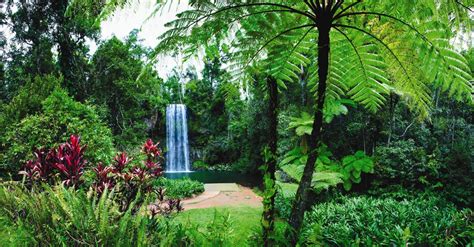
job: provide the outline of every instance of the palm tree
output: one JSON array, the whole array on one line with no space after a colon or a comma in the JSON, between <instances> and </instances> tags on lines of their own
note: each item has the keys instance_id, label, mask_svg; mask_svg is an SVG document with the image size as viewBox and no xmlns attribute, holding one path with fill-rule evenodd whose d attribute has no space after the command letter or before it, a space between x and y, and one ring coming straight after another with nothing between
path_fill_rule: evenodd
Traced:
<instances>
[{"instance_id":1,"label":"palm tree","mask_svg":"<svg viewBox=\"0 0 474 247\"><path fill-rule=\"evenodd\" d=\"M428 117L431 104L431 90L436 87L448 92L450 96L472 103L472 77L464 57L454 49L451 41L455 35L463 32L470 33L470 7L459 0L381 1L369 0L363 1L323 0L225 1L191 0L192 9L178 14L178 19L168 24L171 29L162 36L157 51L164 51L168 49L184 48L191 53L195 53L199 47L209 42L223 42L226 38L235 50L231 59L235 78L241 81L248 78L256 68L265 70L282 89L289 83L298 80L303 69L315 98L314 122L308 140L309 154L293 205L289 222L294 230L290 235L291 244L296 244L307 205L306 199L310 188L323 130L323 110L326 102L341 97L350 98L374 112L384 104L386 96L395 93L405 99L412 110L418 113L421 119ZM116 0L114 4L120 5L124 0Z\"/></svg>"}]
</instances>

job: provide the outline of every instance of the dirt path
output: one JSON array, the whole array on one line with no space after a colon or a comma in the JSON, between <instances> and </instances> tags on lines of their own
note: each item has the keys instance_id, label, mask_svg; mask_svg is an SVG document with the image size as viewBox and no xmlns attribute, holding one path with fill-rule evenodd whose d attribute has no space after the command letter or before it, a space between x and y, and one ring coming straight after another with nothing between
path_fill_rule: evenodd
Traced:
<instances>
[{"instance_id":1,"label":"dirt path","mask_svg":"<svg viewBox=\"0 0 474 247\"><path fill-rule=\"evenodd\" d=\"M185 210L200 208L204 208L226 206L241 206L260 207L262 204L262 198L254 193L250 188L244 187L236 184L230 183L224 183L220 184L205 184L205 191L201 194L193 198L183 200L182 202Z\"/></svg>"}]
</instances>

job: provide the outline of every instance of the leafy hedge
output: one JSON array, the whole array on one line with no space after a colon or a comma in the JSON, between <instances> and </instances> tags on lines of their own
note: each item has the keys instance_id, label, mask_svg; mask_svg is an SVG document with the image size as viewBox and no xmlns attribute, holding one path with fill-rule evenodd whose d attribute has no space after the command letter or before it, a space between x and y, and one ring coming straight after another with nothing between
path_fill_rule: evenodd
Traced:
<instances>
[{"instance_id":1,"label":"leafy hedge","mask_svg":"<svg viewBox=\"0 0 474 247\"><path fill-rule=\"evenodd\" d=\"M16 174L21 167L28 160L33 158L32 151L36 148L42 147L51 148L67 140L70 134L80 135L87 146L85 154L86 159L91 163L95 163L100 161L107 162L113 157L114 150L111 131L100 118L95 108L75 101L67 95L65 91L58 89L42 102L42 111L40 114L30 115L24 118L19 122L9 127L4 136L0 137L1 148L4 149L0 155L0 169L8 171Z\"/></svg>"},{"instance_id":2,"label":"leafy hedge","mask_svg":"<svg viewBox=\"0 0 474 247\"><path fill-rule=\"evenodd\" d=\"M181 198L186 198L204 192L204 184L201 182L189 179L190 178L177 179L173 179L159 178L152 184L156 187L162 187L166 189L166 193L167 197L176 199Z\"/></svg>"},{"instance_id":3,"label":"leafy hedge","mask_svg":"<svg viewBox=\"0 0 474 247\"><path fill-rule=\"evenodd\" d=\"M355 244L364 246L381 245L386 246L390 245L397 246L413 245L420 246L445 246L464 245L469 244L474 233L473 225L474 213L469 209L459 211L451 204L437 197L431 196L399 201L390 198L382 199L362 196L353 198L345 197L329 202L316 205L312 210L306 214L306 227L302 237L309 244L316 244L346 246Z\"/></svg>"}]
</instances>

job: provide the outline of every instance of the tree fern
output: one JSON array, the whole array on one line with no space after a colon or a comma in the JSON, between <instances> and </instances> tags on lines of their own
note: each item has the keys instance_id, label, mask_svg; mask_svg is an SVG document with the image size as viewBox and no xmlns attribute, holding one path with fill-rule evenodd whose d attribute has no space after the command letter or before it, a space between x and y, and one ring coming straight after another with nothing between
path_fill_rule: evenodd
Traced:
<instances>
[{"instance_id":1,"label":"tree fern","mask_svg":"<svg viewBox=\"0 0 474 247\"><path fill-rule=\"evenodd\" d=\"M376 12L356 11L368 8L378 9L371 0L366 3L350 2L343 6L352 8L340 11L331 36L331 56L327 92L328 99L344 97L348 97L375 112L384 104L386 96L391 93L396 93L405 98L413 110L426 117L431 106L431 90L427 84L434 83L458 99L472 101L472 79L465 58L458 52L452 49L441 20L428 22L420 20L416 28L398 16ZM306 19L294 14L303 13L307 5L296 1L250 1L243 3L228 1L194 1L194 9L179 14L178 19L168 24L170 30L161 37L162 41L159 47L165 50L174 47L187 47L186 51L193 53L200 46L227 32L232 38L231 46L235 48L230 67L234 80L252 80L247 73L253 71L248 69L253 62L261 61L260 67L274 77L281 88L286 88L288 83L298 82L303 71L307 72L310 85L314 90L318 85L317 66L313 62L318 55L314 45L318 34ZM447 1L451 6L441 5L437 7L425 1L410 6L424 10L428 9L441 17L443 12L454 13L457 19L457 27L462 26L462 20L466 18L466 10L452 1ZM357 20L359 16L376 17L381 20L370 22L366 25ZM410 58L405 54L420 54L417 59ZM430 68L430 70L420 70L420 68ZM408 41L402 44L401 39Z\"/></svg>"},{"instance_id":2,"label":"tree fern","mask_svg":"<svg viewBox=\"0 0 474 247\"><path fill-rule=\"evenodd\" d=\"M169 49L184 48L188 51L194 51L210 42L222 42L223 38L231 38L234 48L233 64L234 76L240 80L251 80L258 69L276 77L281 86L286 87L286 82L298 81L301 71L310 76L309 80L314 87L316 106L309 144L310 150L290 218L290 224L297 231L289 233L291 243L296 244L296 234L302 224L308 188L311 184L317 156L317 149L321 144L323 113L327 100L350 98L372 111L378 110L384 103L386 96L391 93L398 94L408 102L409 106L423 118L428 117L431 106L431 87L439 87L457 99L473 104L472 76L465 60L448 41L461 31L472 32L470 27L472 3L467 4L457 0L434 1L430 0L412 1L377 1L309 0L305 1L287 0L262 1L256 0L245 1L221 0L217 1L203 0L189 1L195 11L187 12L169 25L170 29L161 39L158 51ZM318 45L313 49L307 49L306 39ZM305 38L307 29L311 30Z\"/></svg>"}]
</instances>

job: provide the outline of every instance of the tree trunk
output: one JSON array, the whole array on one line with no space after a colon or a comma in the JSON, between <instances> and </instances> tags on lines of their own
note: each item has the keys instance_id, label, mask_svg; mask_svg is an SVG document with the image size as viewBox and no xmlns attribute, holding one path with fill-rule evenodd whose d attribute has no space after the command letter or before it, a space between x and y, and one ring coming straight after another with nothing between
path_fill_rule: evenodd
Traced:
<instances>
[{"instance_id":1,"label":"tree trunk","mask_svg":"<svg viewBox=\"0 0 474 247\"><path fill-rule=\"evenodd\" d=\"M272 235L274 228L275 214L275 210L274 206L276 193L275 180L275 176L277 161L276 162L277 144L277 129L278 121L277 117L278 97L278 91L277 84L274 78L268 76L267 81L267 85L269 96L269 106L268 110L269 126L269 132L268 130L269 140L268 144L270 155L266 160L266 167L264 177L265 194L263 203L264 207L262 218L263 236L264 246L273 246L273 242Z\"/></svg>"},{"instance_id":2,"label":"tree trunk","mask_svg":"<svg viewBox=\"0 0 474 247\"><path fill-rule=\"evenodd\" d=\"M317 95L317 107L314 114L314 119L312 132L308 141L309 153L302 177L296 194L289 221L289 223L292 228L289 234L289 239L294 247L297 243L300 230L304 218L304 214L306 210L308 193L311 188L311 184L316 161L318 156L317 149L320 146L323 121L323 111L327 82L330 46L329 47L330 36L329 38L330 22L324 22L324 19L320 19L321 21L318 26L319 31L318 42L318 73L319 79Z\"/></svg>"}]
</instances>

